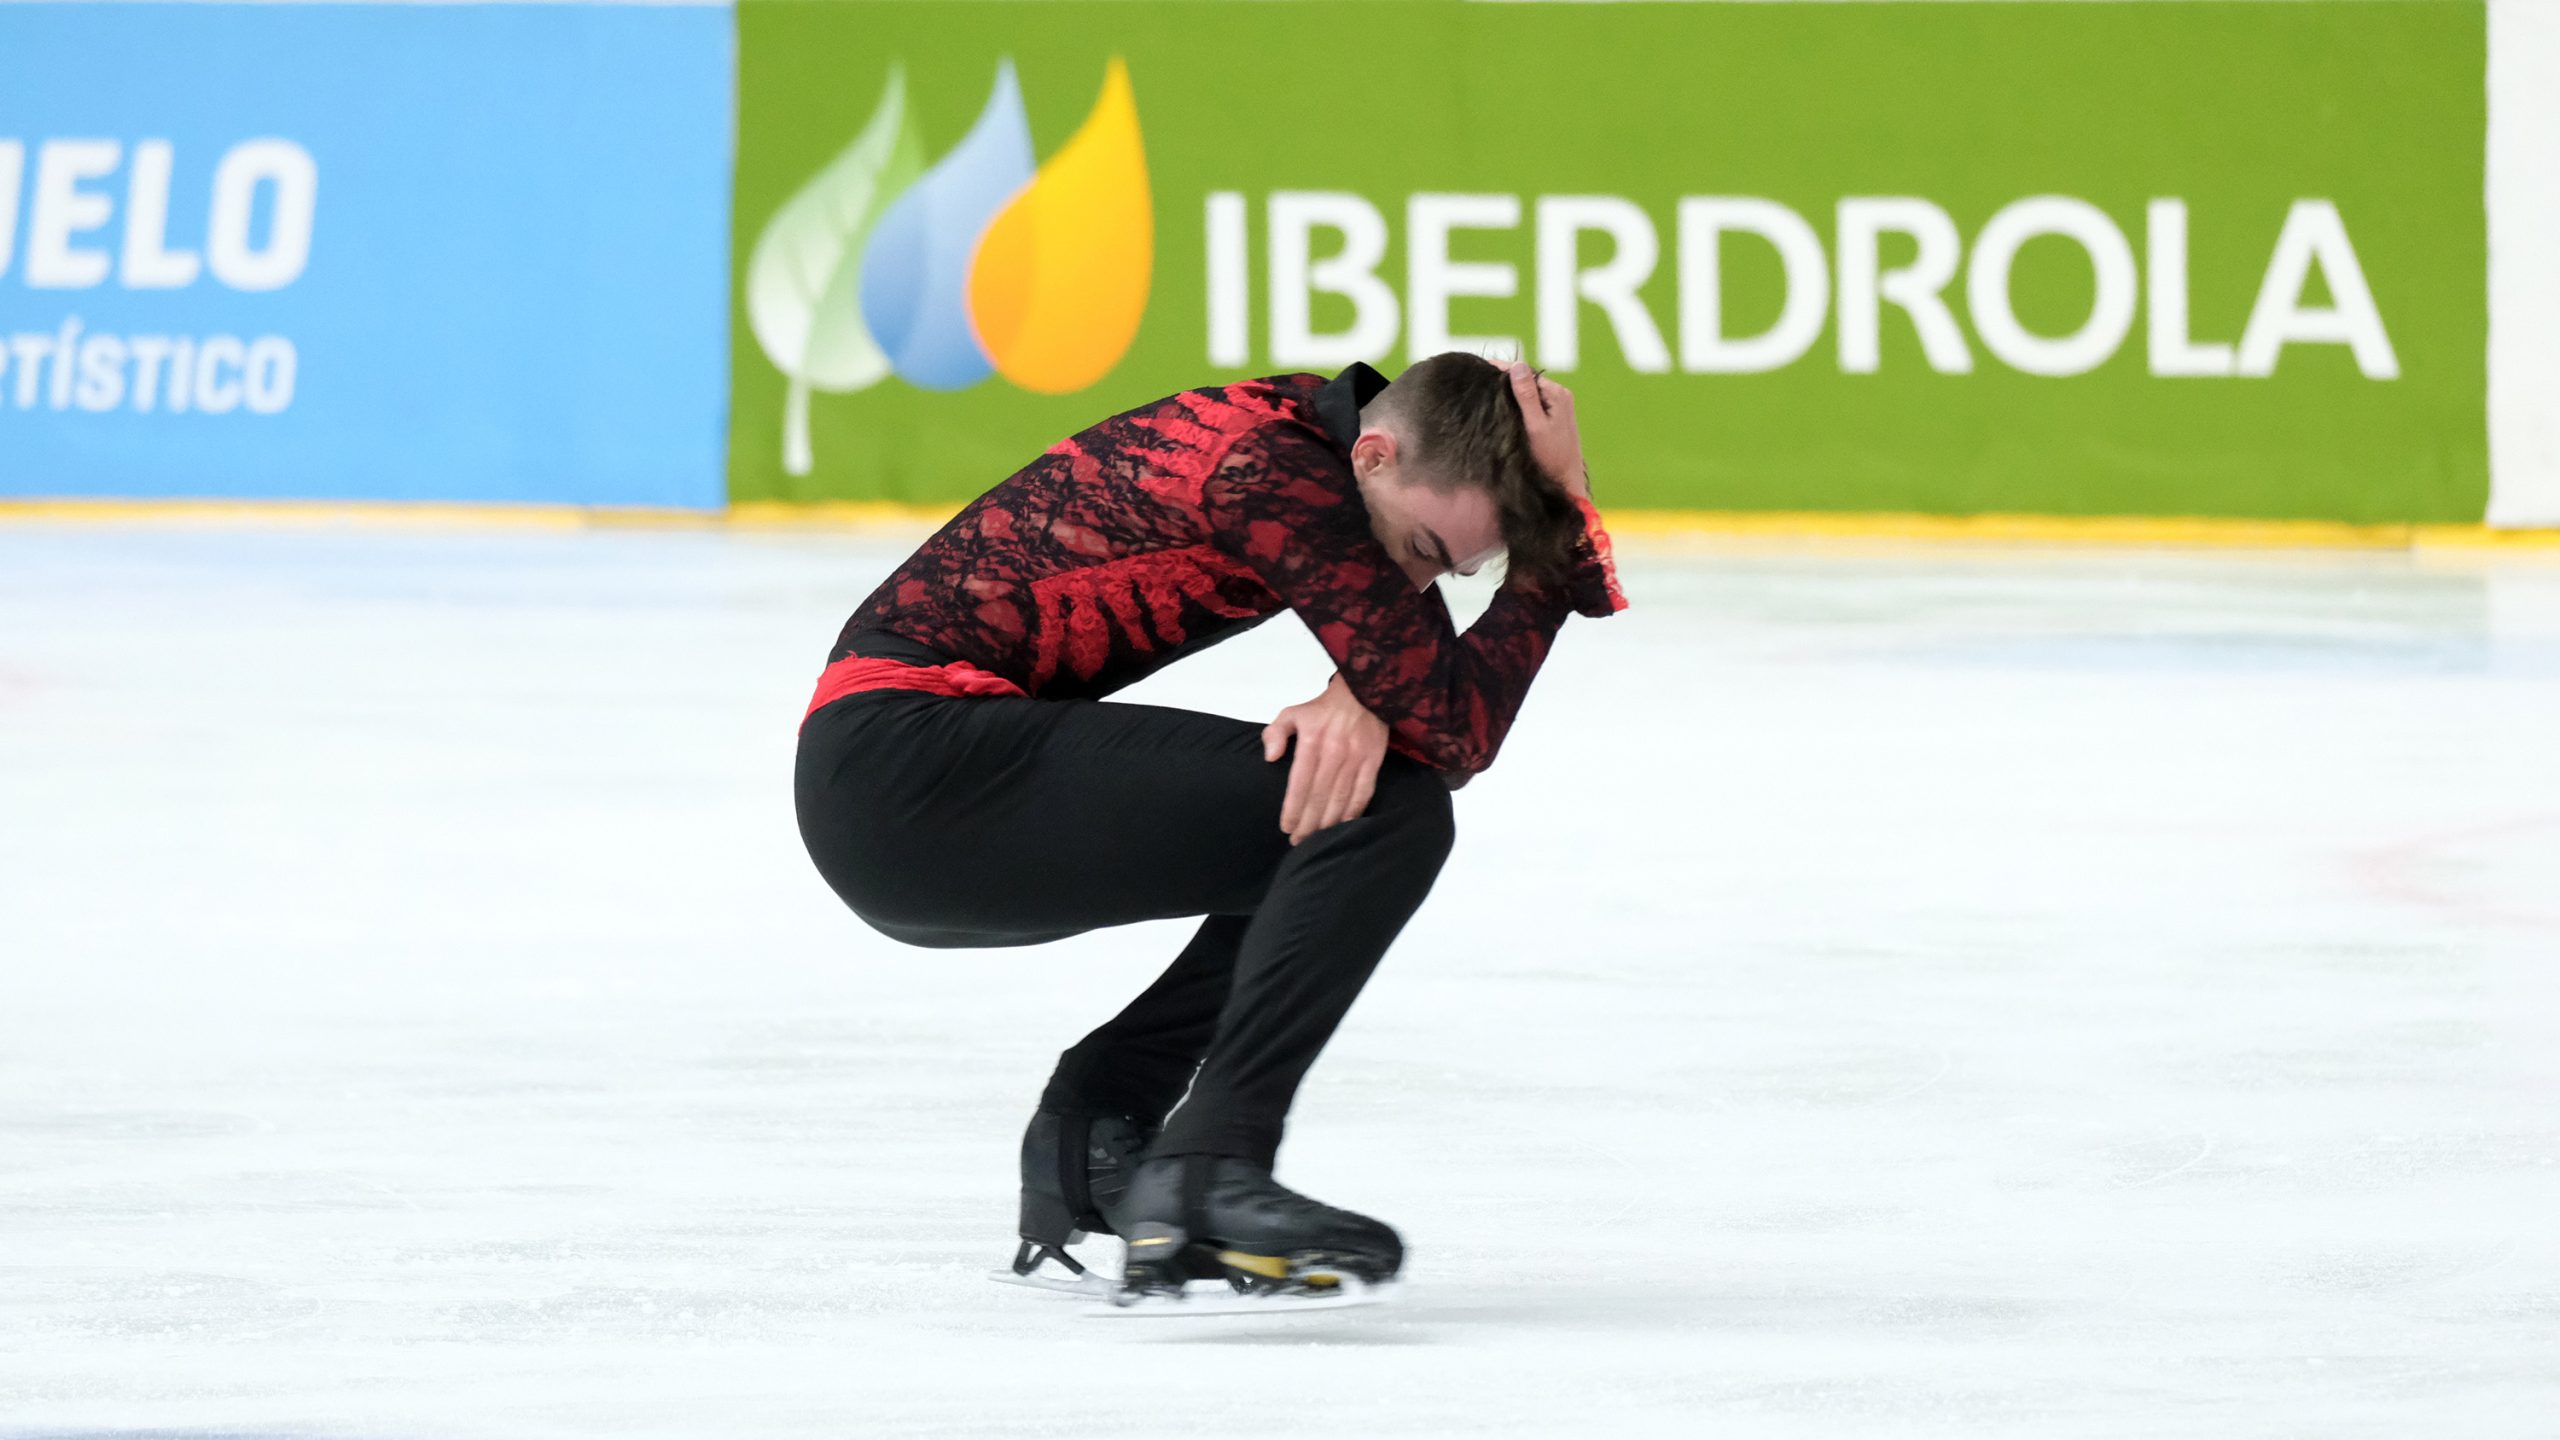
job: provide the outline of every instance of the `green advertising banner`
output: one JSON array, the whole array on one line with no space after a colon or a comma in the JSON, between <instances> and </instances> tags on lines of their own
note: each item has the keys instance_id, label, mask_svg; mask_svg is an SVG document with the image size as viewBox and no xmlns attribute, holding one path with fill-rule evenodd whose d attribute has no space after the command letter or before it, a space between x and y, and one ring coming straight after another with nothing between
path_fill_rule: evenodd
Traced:
<instances>
[{"instance_id":1,"label":"green advertising banner","mask_svg":"<svg viewBox=\"0 0 2560 1440\"><path fill-rule=\"evenodd\" d=\"M2486 505L2485 13L2479 3L1542 4L868 3L864 0L747 0L741 4L730 481L733 499L957 501L976 494L1070 431L1167 392L1239 376L1405 362L1450 348L1529 357L1575 387L1599 497L1607 507L2224 516L2477 523Z\"/></svg>"}]
</instances>

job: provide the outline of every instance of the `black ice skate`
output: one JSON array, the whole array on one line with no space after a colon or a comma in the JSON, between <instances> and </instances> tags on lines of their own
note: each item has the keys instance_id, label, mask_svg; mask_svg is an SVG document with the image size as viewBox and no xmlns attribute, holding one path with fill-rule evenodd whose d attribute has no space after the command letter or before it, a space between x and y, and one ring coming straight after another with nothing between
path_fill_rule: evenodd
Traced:
<instances>
[{"instance_id":1,"label":"black ice skate","mask_svg":"<svg viewBox=\"0 0 2560 1440\"><path fill-rule=\"evenodd\" d=\"M993 1279L1040 1288L1096 1296L1109 1293L1112 1281L1091 1271L1067 1249L1091 1235L1120 1234L1114 1217L1119 1214L1137 1158L1155 1129L1129 1117L1069 1115L1041 1108L1026 1129L1021 1152L1020 1242L1009 1272L995 1272Z\"/></svg>"},{"instance_id":2,"label":"black ice skate","mask_svg":"<svg viewBox=\"0 0 2560 1440\"><path fill-rule=\"evenodd\" d=\"M1279 1185L1265 1167L1239 1158L1195 1155L1150 1159L1138 1168L1123 1206L1128 1253L1121 1282L1111 1293L1115 1313L1262 1313L1366 1303L1385 1298L1402 1265L1403 1249L1397 1233L1381 1221L1314 1201Z\"/></svg>"}]
</instances>

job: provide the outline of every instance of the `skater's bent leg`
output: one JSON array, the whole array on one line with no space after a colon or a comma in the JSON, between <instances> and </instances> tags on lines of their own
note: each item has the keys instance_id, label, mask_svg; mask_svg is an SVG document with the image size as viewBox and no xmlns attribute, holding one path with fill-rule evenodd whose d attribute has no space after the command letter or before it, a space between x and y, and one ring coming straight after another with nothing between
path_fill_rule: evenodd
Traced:
<instances>
[{"instance_id":1,"label":"skater's bent leg","mask_svg":"<svg viewBox=\"0 0 2560 1440\"><path fill-rule=\"evenodd\" d=\"M801 827L821 871L850 908L891 939L930 948L1025 945L1135 920L1207 915L1187 949L1148 991L1062 1057L1043 1106L1063 1113L1126 1114L1158 1122L1183 1092L1215 1028L1245 921L1290 848L1276 825L1289 771L1263 758L1259 727L1228 718L1142 705L949 698L894 692L853 698L817 712L802 736L797 793Z\"/></svg>"},{"instance_id":2,"label":"skater's bent leg","mask_svg":"<svg viewBox=\"0 0 2560 1440\"><path fill-rule=\"evenodd\" d=\"M1299 845L1285 858L1242 938L1234 975L1208 1054L1186 1098L1150 1151L1150 1155L1208 1154L1234 1156L1271 1166L1296 1089L1386 951L1430 890L1454 840L1449 790L1427 767L1391 754L1379 772L1375 794L1365 814L1321 832Z\"/></svg>"},{"instance_id":3,"label":"skater's bent leg","mask_svg":"<svg viewBox=\"0 0 2560 1440\"><path fill-rule=\"evenodd\" d=\"M1186 956L1086 1054L1063 1057L1064 1093L1088 1097L1080 1108L1146 1114L1196 1042L1225 939L1236 949L1204 1065L1154 1153L1216 1153L1270 1160L1299 1082L1436 876L1453 837L1448 789L1426 766L1389 755L1367 812L1291 847L1277 824L1290 767L1263 759L1258 725L1154 706L998 698L957 699L892 692L842 700L812 715L801 744L798 813L813 859L844 901L883 933L925 945L1016 945L1134 921L1185 916L1253 916L1241 930L1204 923ZM1155 1057L1109 1108L1093 1100L1102 1057L1141 1033Z\"/></svg>"},{"instance_id":4,"label":"skater's bent leg","mask_svg":"<svg viewBox=\"0 0 2560 1440\"><path fill-rule=\"evenodd\" d=\"M1250 916L1208 916L1171 966L1123 1010L1062 1055L1041 1102L1043 1108L1070 1114L1118 1114L1159 1122L1181 1097L1212 1040Z\"/></svg>"},{"instance_id":5,"label":"skater's bent leg","mask_svg":"<svg viewBox=\"0 0 2560 1440\"><path fill-rule=\"evenodd\" d=\"M1142 920L1251 912L1290 847L1276 825L1288 768L1263 760L1259 727L1229 718L1146 705L872 692L837 702L810 716L800 747L797 801L801 830L822 875L855 913L891 937L927 945L1019 945Z\"/></svg>"}]
</instances>

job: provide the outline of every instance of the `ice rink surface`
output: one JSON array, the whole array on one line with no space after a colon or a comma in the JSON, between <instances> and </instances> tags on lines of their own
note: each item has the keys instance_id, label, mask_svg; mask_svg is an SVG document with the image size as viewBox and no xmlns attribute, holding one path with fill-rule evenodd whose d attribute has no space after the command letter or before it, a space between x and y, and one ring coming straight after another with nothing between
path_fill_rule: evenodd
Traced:
<instances>
[{"instance_id":1,"label":"ice rink surface","mask_svg":"<svg viewBox=\"0 0 2560 1440\"><path fill-rule=\"evenodd\" d=\"M1009 1253L1017 1134L1052 1056L1171 957L1187 926L1135 927L1028 952L902 950L842 913L799 852L787 790L794 725L837 625L907 542L814 533L0 528L0 1435L290 1434L337 1440L919 1436L2552 1437L2560 1416L2560 560L1998 549L1627 551L1628 614L1572 623L1497 767L1461 796L1453 862L1306 1088L1282 1178L1400 1225L1414 1252L1402 1305L1312 1317L1113 1324L979 1278ZM1322 655L1287 616L1128 695L1261 719L1321 688Z\"/></svg>"}]
</instances>

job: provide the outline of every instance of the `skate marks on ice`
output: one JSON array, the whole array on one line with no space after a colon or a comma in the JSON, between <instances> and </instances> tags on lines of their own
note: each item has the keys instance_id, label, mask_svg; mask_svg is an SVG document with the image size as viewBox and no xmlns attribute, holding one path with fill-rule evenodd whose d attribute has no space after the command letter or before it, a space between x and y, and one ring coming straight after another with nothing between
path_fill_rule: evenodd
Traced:
<instances>
[{"instance_id":1,"label":"skate marks on ice","mask_svg":"<svg viewBox=\"0 0 2560 1440\"><path fill-rule=\"evenodd\" d=\"M2139 1189L2168 1181L2196 1167L2212 1155L2216 1142L2211 1133L2193 1133L2132 1140L2105 1147L2095 1154L2124 1177L2108 1188L2115 1190ZM2161 1161L2171 1162L2162 1168Z\"/></svg>"},{"instance_id":2,"label":"skate marks on ice","mask_svg":"<svg viewBox=\"0 0 2560 1440\"><path fill-rule=\"evenodd\" d=\"M164 1427L164 1430L0 1430L0 1440L331 1440L308 1430L191 1430L187 1427Z\"/></svg>"},{"instance_id":3,"label":"skate marks on ice","mask_svg":"<svg viewBox=\"0 0 2560 1440\"><path fill-rule=\"evenodd\" d=\"M2511 896L2548 893L2532 876L2548 875L2560 860L2560 813L2541 813L2429 832L2351 853L2346 863L2352 881L2368 894L2433 911L2458 921L2560 934L2560 904L2516 902Z\"/></svg>"},{"instance_id":4,"label":"skate marks on ice","mask_svg":"<svg viewBox=\"0 0 2560 1440\"><path fill-rule=\"evenodd\" d=\"M97 1266L0 1267L0 1296L7 1297L0 1319L53 1316L78 1318L57 1322L65 1336L102 1345L194 1342L217 1336L222 1343L253 1344L293 1337L320 1318L326 1308L321 1301L254 1278L194 1269ZM22 1440L18 1433L0 1428L0 1440Z\"/></svg>"}]
</instances>

